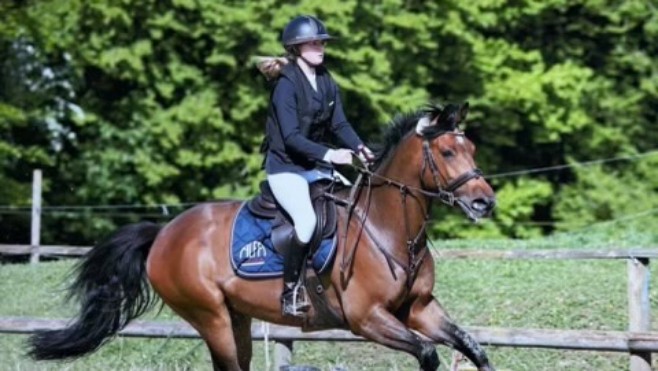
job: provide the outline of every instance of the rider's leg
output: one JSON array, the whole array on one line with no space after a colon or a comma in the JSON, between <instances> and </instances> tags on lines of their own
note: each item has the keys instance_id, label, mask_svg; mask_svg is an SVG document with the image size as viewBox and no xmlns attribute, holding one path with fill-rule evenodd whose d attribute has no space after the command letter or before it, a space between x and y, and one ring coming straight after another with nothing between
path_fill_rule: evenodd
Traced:
<instances>
[{"instance_id":1,"label":"rider's leg","mask_svg":"<svg viewBox=\"0 0 658 371\"><path fill-rule=\"evenodd\" d=\"M297 238L304 243L308 243L311 239L317 223L310 196L309 185L305 178L298 174L292 173L278 173L267 176L268 182L276 199L293 220L294 227L297 234Z\"/></svg>"},{"instance_id":2,"label":"rider's leg","mask_svg":"<svg viewBox=\"0 0 658 371\"><path fill-rule=\"evenodd\" d=\"M299 315L299 311L308 310L308 305L298 306L294 296L294 288L298 282L306 252L307 244L311 240L317 221L310 196L308 182L301 175L291 173L268 174L268 182L276 199L293 220L295 231L290 237L290 243L284 257L284 284L282 296L282 310L284 315Z\"/></svg>"}]
</instances>

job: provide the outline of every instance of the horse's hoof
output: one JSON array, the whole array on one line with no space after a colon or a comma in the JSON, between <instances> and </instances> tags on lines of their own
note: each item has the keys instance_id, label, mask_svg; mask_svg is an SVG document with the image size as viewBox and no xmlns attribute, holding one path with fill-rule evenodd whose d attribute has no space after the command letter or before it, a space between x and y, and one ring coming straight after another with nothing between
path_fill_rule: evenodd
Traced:
<instances>
[{"instance_id":1,"label":"horse's hoof","mask_svg":"<svg viewBox=\"0 0 658 371\"><path fill-rule=\"evenodd\" d=\"M438 369L440 364L440 361L437 353L434 344L427 342L423 342L422 347L421 355L419 359L421 368L424 371L434 371Z\"/></svg>"}]
</instances>

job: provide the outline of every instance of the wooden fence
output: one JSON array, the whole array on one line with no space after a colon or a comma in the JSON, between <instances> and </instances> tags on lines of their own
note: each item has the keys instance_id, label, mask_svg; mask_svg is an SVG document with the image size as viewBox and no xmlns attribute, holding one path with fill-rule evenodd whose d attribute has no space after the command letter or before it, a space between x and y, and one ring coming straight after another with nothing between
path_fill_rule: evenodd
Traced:
<instances>
[{"instance_id":1,"label":"wooden fence","mask_svg":"<svg viewBox=\"0 0 658 371\"><path fill-rule=\"evenodd\" d=\"M628 277L628 307L629 326L628 331L604 331L490 328L475 327L467 328L481 344L509 347L528 347L558 349L624 352L630 354L630 371L651 371L651 353L658 353L658 332L651 332L650 324L649 275L650 259L658 257L658 249L647 249L577 250L552 249L548 250L432 250L432 254L438 259L500 259L504 260L537 259L541 260L608 259L622 259L627 261ZM267 334L269 339L275 341L276 365L284 365L290 360L293 341L363 341L363 339L345 331L335 330L304 333L297 329L273 325L268 325L269 331L266 335L261 326L257 325L251 329L255 340L263 340ZM122 336L153 337L194 338L198 337L195 331L185 323L135 322L122 331ZM41 329L57 328L64 325L64 321L18 318L0 318L0 332L19 333L28 333ZM38 246L39 256L68 257L82 256L90 247ZM16 254L25 255L34 253L34 246L18 245L0 245L0 254Z\"/></svg>"},{"instance_id":2,"label":"wooden fence","mask_svg":"<svg viewBox=\"0 0 658 371\"><path fill-rule=\"evenodd\" d=\"M511 347L562 349L633 353L637 354L658 352L658 333L643 332L564 330L532 329L515 329L472 327L465 327L478 342L484 345ZM269 324L265 326L253 323L251 332L254 340L267 340L275 342L275 369L278 370L282 365L289 365L293 341L367 341L344 330L329 330L314 332L303 332L297 328ZM168 322L134 321L120 332L120 336L131 337L198 339L200 335L185 322ZM50 330L64 327L68 320L51 320L28 318L13 318L0 318L0 333L29 334L39 330Z\"/></svg>"}]
</instances>

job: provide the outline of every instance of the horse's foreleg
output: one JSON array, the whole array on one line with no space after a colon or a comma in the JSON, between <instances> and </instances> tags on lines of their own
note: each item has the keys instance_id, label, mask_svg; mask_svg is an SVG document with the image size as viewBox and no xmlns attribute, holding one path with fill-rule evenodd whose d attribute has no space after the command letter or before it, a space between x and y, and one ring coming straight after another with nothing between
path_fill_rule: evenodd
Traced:
<instances>
[{"instance_id":1,"label":"horse's foreleg","mask_svg":"<svg viewBox=\"0 0 658 371\"><path fill-rule=\"evenodd\" d=\"M389 312L383 308L379 307L370 312L367 317L354 322L355 327L352 330L356 333L371 340L388 347L406 352L416 357L423 371L434 371L438 369L439 365L439 360L434 344L422 340Z\"/></svg>"},{"instance_id":2,"label":"horse's foreleg","mask_svg":"<svg viewBox=\"0 0 658 371\"><path fill-rule=\"evenodd\" d=\"M409 315L407 319L407 323L409 327L428 337L435 342L449 345L463 354L481 371L494 371L485 352L477 342L465 331L453 322L445 311L433 296L429 296L421 299L417 299L411 306Z\"/></svg>"}]
</instances>

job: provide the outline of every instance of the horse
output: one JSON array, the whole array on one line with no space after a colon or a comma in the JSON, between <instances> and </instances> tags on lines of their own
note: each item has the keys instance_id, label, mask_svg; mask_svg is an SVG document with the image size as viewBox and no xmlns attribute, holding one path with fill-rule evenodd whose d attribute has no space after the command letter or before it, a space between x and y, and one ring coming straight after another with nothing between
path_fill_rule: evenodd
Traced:
<instances>
[{"instance_id":1,"label":"horse","mask_svg":"<svg viewBox=\"0 0 658 371\"><path fill-rule=\"evenodd\" d=\"M470 335L455 323L434 296L434 260L428 251L426 230L430 219L430 207L435 199L460 210L472 221L489 216L495 204L495 194L474 163L475 146L458 126L467 118L468 104L463 104L433 105L396 117L388 127L371 166L360 168L359 181L333 194L334 199L344 201L336 207L339 241L332 267L318 278L318 289L323 288L323 304L311 308L304 318L282 316L279 297L282 289L282 278L250 280L239 277L232 268L228 257L229 232L243 200L228 200L199 204L183 212L165 225L143 222L123 226L91 249L75 268L75 277L69 288L69 295L80 300L80 312L67 328L37 332L28 340L29 355L36 360L71 359L93 352L129 323L161 300L195 329L207 345L215 370L249 370L252 353L251 318L278 324L301 327L305 331L333 328L345 329L381 345L414 355L422 370L437 370L440 363L435 344L444 344L460 352L481 371L494 371L484 350Z\"/></svg>"}]
</instances>

